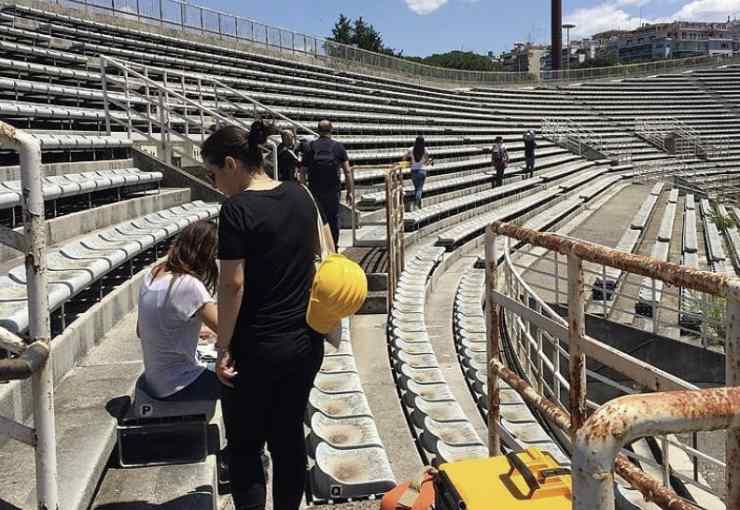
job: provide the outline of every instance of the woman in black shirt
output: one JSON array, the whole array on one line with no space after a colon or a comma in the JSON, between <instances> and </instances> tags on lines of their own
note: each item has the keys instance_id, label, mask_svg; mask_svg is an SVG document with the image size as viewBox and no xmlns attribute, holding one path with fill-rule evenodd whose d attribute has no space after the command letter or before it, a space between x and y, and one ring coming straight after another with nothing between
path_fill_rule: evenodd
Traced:
<instances>
[{"instance_id":1,"label":"woman in black shirt","mask_svg":"<svg viewBox=\"0 0 740 510\"><path fill-rule=\"evenodd\" d=\"M266 442L273 459L273 497L276 510L299 509L306 478L306 454L302 420L310 390L323 358L323 339L306 325L305 316L313 276L314 242L317 214L313 201L304 188L294 183L274 181L264 172L261 147L270 133L260 121L253 124L249 132L234 126L225 127L211 135L203 144L202 155L210 178L227 197L220 211L218 256L221 266L218 294L218 351L217 374L224 385L223 401L230 411L225 425L230 452L231 487L236 509L264 509L266 496L265 481L260 453Z\"/></svg>"},{"instance_id":2,"label":"woman in black shirt","mask_svg":"<svg viewBox=\"0 0 740 510\"><path fill-rule=\"evenodd\" d=\"M278 163L279 177L281 181L297 181L296 176L296 170L299 163L299 159L295 152L295 139L292 131L284 129L281 133L282 142L277 146L278 156Z\"/></svg>"}]
</instances>

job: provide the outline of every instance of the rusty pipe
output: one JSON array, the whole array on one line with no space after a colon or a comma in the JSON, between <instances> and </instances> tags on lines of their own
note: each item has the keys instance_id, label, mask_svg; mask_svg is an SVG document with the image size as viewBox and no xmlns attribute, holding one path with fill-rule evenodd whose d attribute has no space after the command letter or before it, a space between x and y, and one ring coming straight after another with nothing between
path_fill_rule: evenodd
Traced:
<instances>
[{"instance_id":1,"label":"rusty pipe","mask_svg":"<svg viewBox=\"0 0 740 510\"><path fill-rule=\"evenodd\" d=\"M39 370L46 362L48 358L50 350L47 342L39 341L28 346L22 354L16 358L4 359L0 360L0 381L27 379Z\"/></svg>"},{"instance_id":2,"label":"rusty pipe","mask_svg":"<svg viewBox=\"0 0 740 510\"><path fill-rule=\"evenodd\" d=\"M740 388L719 388L707 390L630 395L615 399L599 408L576 434L573 459L574 510L614 510L613 484L614 480L613 470L616 456L624 445L645 436L726 429L737 424L740 414Z\"/></svg>"},{"instance_id":3,"label":"rusty pipe","mask_svg":"<svg viewBox=\"0 0 740 510\"><path fill-rule=\"evenodd\" d=\"M654 503L664 510L695 510L698 508L680 497L671 489L665 486L659 481L648 475L635 465L623 454L619 452L614 463L614 468L617 474L642 493L645 501ZM571 421L567 413L557 405L537 392L533 387L497 360L492 360L490 366L492 371L509 384L509 386L520 394L526 403L533 407L551 423L566 432L570 431Z\"/></svg>"},{"instance_id":4,"label":"rusty pipe","mask_svg":"<svg viewBox=\"0 0 740 510\"><path fill-rule=\"evenodd\" d=\"M41 144L32 135L0 121L0 146L14 150L19 154L25 243L25 259L28 303L29 335L34 348L26 351L17 360L10 360L3 365L11 376L30 376L33 399L33 419L37 440L35 448L36 497L39 508L56 509L59 503L55 421L54 416L54 396L52 356L49 349L50 327L47 281L47 237L41 167Z\"/></svg>"},{"instance_id":5,"label":"rusty pipe","mask_svg":"<svg viewBox=\"0 0 740 510\"><path fill-rule=\"evenodd\" d=\"M495 221L488 228L498 234L506 236L568 256L573 255L583 260L620 269L624 271L660 280L670 285L720 296L736 301L740 301L740 279L721 274L697 270L669 262L661 262L650 257L626 253L597 244L560 236L552 233L545 233L504 222Z\"/></svg>"}]
</instances>

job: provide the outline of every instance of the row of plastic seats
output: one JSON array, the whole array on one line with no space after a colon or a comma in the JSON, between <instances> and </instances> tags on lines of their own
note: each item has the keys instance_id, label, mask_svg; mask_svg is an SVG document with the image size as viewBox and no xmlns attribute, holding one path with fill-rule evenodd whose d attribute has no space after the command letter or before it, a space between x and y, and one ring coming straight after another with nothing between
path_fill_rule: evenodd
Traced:
<instances>
[{"instance_id":1,"label":"row of plastic seats","mask_svg":"<svg viewBox=\"0 0 740 510\"><path fill-rule=\"evenodd\" d=\"M48 301L50 310L54 310L111 271L162 241L173 236L190 224L198 220L213 218L218 214L218 205L195 201L163 210L98 231L66 244L60 248L49 250L47 255ZM14 332L23 332L28 326L26 265L19 265L0 276L0 326Z\"/></svg>"},{"instance_id":2,"label":"row of plastic seats","mask_svg":"<svg viewBox=\"0 0 740 510\"><path fill-rule=\"evenodd\" d=\"M483 416L487 416L488 408L487 381L487 336L485 318L483 308L483 294L485 282L485 270L472 267L466 271L460 281L455 297L453 312L453 331L459 360L471 391ZM520 395L503 381L499 380L501 408L501 427L504 432L502 438L509 448L520 449L534 447L550 452L562 464L569 464L569 460L536 419Z\"/></svg>"},{"instance_id":3,"label":"row of plastic seats","mask_svg":"<svg viewBox=\"0 0 740 510\"><path fill-rule=\"evenodd\" d=\"M368 405L355 364L350 338L349 319L342 323L342 340L339 349L327 353L310 395L306 413L306 423L310 430L307 436L307 445L311 459L310 476L311 494L314 502L360 499L382 495L396 484L385 449L376 427L373 415Z\"/></svg>"},{"instance_id":4,"label":"row of plastic seats","mask_svg":"<svg viewBox=\"0 0 740 510\"><path fill-rule=\"evenodd\" d=\"M714 210L708 199L702 199L700 202L700 207L704 229L705 240L708 260L713 272L728 274L726 273L734 274L732 267L728 260L722 244L722 237L718 227L714 221Z\"/></svg>"},{"instance_id":5,"label":"row of plastic seats","mask_svg":"<svg viewBox=\"0 0 740 510\"><path fill-rule=\"evenodd\" d=\"M477 193L470 194L470 195L441 202L413 211L404 215L405 230L409 231L414 230L423 225L444 217L479 206L487 204L497 200L529 190L540 184L541 180L537 177L531 178L507 184Z\"/></svg>"},{"instance_id":6,"label":"row of plastic seats","mask_svg":"<svg viewBox=\"0 0 740 510\"><path fill-rule=\"evenodd\" d=\"M459 176L458 172L455 173L456 177L444 178L437 180L430 180L427 176L427 181L424 186L424 194L427 196L449 192L463 188L473 188L477 186L490 185L493 178L491 172L480 169L473 172L475 173ZM364 193L361 198L359 206L363 207L379 207L385 204L386 198L385 192L380 192ZM410 183L405 183L404 188L404 193L407 198L413 196L414 192L414 186Z\"/></svg>"},{"instance_id":7,"label":"row of plastic seats","mask_svg":"<svg viewBox=\"0 0 740 510\"><path fill-rule=\"evenodd\" d=\"M664 262L668 260L670 246L677 209L678 189L669 192L668 202L663 214L655 242L652 248L651 255L654 259ZM654 309L660 304L664 282L660 280L644 277L641 281L638 299L635 305L635 313L655 319L654 314Z\"/></svg>"},{"instance_id":8,"label":"row of plastic seats","mask_svg":"<svg viewBox=\"0 0 740 510\"><path fill-rule=\"evenodd\" d=\"M653 187L629 225L625 230L614 249L628 253L635 253L643 236L644 232L654 213L660 194L664 188L664 183L657 183ZM597 304L603 309L603 302L607 301L610 306L621 282L623 271L613 267L606 267L604 273L596 277L592 286L592 303Z\"/></svg>"},{"instance_id":9,"label":"row of plastic seats","mask_svg":"<svg viewBox=\"0 0 740 510\"><path fill-rule=\"evenodd\" d=\"M51 176L42 178L44 200L54 200L103 190L161 182L164 175L160 172L143 172L136 168L108 170ZM21 182L17 180L0 182L0 209L21 206L22 192Z\"/></svg>"},{"instance_id":10,"label":"row of plastic seats","mask_svg":"<svg viewBox=\"0 0 740 510\"><path fill-rule=\"evenodd\" d=\"M412 432L417 439L417 443L427 462L447 462L487 455L487 449L456 400L441 371L427 332L424 317L424 309L427 290L434 273L443 259L444 249L427 246L422 248L416 257L408 261L400 279L395 300L388 319L388 337L392 368Z\"/></svg>"}]
</instances>

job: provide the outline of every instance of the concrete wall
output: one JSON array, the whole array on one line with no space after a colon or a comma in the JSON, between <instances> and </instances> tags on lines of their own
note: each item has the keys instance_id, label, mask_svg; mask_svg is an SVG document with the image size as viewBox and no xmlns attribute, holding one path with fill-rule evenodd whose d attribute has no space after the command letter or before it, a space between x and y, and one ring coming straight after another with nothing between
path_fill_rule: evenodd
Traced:
<instances>
[{"instance_id":1,"label":"concrete wall","mask_svg":"<svg viewBox=\"0 0 740 510\"><path fill-rule=\"evenodd\" d=\"M723 386L725 382L725 356L721 353L696 346L677 340L657 335L629 326L587 315L586 330L588 335L606 344L673 375L701 387ZM597 402L609 400L619 395L618 391L590 379L589 384L589 398ZM630 386L627 378L599 363L589 361L587 368ZM564 357L561 361L562 372L567 375L567 361ZM563 317L567 317L567 310L562 307L555 308Z\"/></svg>"}]
</instances>

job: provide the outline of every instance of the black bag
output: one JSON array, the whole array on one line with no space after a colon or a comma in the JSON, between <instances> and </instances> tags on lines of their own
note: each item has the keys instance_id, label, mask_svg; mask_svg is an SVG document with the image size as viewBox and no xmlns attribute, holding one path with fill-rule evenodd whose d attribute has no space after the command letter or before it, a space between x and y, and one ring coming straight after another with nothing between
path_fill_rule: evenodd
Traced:
<instances>
[{"instance_id":1,"label":"black bag","mask_svg":"<svg viewBox=\"0 0 740 510\"><path fill-rule=\"evenodd\" d=\"M341 185L339 174L339 164L333 150L333 144L326 143L318 144L315 141L311 143L309 148L313 157L308 172L308 178L310 187L315 190L326 191L340 189Z\"/></svg>"}]
</instances>

